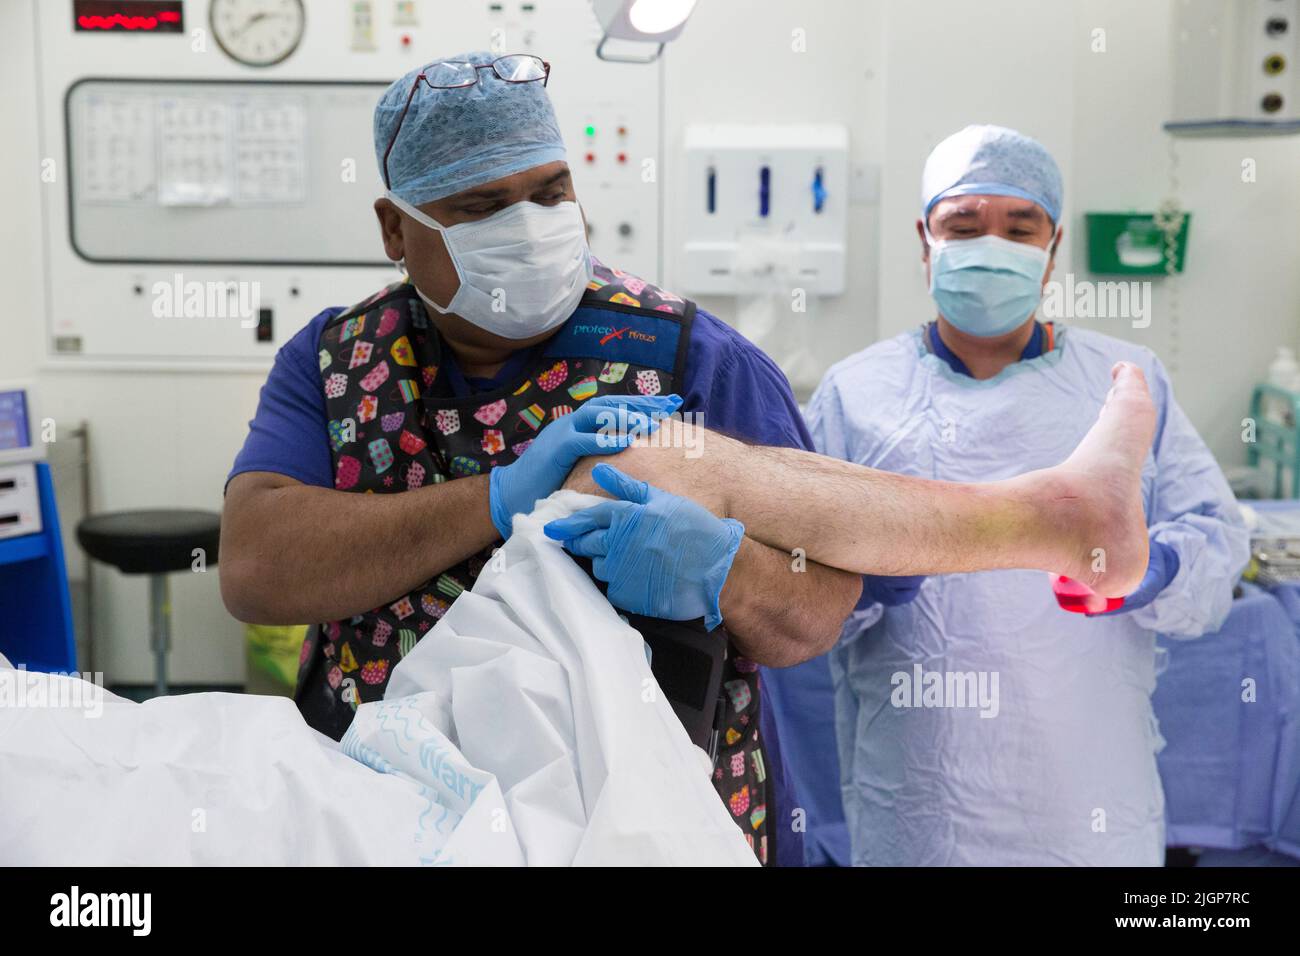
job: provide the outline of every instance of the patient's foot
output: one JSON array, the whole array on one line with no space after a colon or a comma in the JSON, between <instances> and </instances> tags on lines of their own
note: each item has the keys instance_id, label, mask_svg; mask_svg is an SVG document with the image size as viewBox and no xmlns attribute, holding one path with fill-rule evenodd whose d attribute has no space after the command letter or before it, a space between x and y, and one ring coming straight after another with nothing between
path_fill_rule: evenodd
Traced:
<instances>
[{"instance_id":1,"label":"patient's foot","mask_svg":"<svg viewBox=\"0 0 1300 956\"><path fill-rule=\"evenodd\" d=\"M1123 361L1112 368L1113 384L1097 421L1065 463L1040 473L1049 486L1049 519L1061 528L1061 540L1067 542L1060 571L1107 597L1123 596L1136 588L1147 568L1149 542L1141 496L1141 470L1154 436L1155 412L1141 369Z\"/></svg>"}]
</instances>

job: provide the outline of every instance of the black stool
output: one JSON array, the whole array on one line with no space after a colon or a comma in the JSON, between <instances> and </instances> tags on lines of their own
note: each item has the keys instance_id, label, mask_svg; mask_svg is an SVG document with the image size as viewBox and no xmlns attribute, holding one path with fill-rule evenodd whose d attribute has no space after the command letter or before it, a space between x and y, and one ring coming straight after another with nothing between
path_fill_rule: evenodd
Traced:
<instances>
[{"instance_id":1,"label":"black stool","mask_svg":"<svg viewBox=\"0 0 1300 956\"><path fill-rule=\"evenodd\" d=\"M220 514L201 510L157 509L107 513L86 517L77 526L77 540L90 557L115 566L125 574L150 574L151 641L156 663L156 686L159 696L167 693L166 656L170 646L171 606L168 573L192 568L195 549L203 549L205 566L217 564L220 527Z\"/></svg>"}]
</instances>

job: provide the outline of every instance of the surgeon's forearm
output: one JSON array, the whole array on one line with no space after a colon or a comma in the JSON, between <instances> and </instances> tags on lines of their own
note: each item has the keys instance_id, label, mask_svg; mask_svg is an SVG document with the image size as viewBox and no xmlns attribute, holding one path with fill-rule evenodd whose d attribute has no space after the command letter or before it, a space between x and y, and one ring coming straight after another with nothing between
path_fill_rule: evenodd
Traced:
<instances>
[{"instance_id":1,"label":"surgeon's forearm","mask_svg":"<svg viewBox=\"0 0 1300 956\"><path fill-rule=\"evenodd\" d=\"M860 597L862 577L782 552L745 537L737 554L719 600L725 626L740 653L758 663L774 667L793 666L828 650L840 635L841 627Z\"/></svg>"},{"instance_id":2,"label":"surgeon's forearm","mask_svg":"<svg viewBox=\"0 0 1300 956\"><path fill-rule=\"evenodd\" d=\"M396 600L440 572L481 551L499 537L488 513L488 476L464 478L398 494L364 495L305 485L276 474L254 472L237 476L228 486L223 514L219 565L223 598L232 615L245 622L267 624L312 623L346 618Z\"/></svg>"}]
</instances>

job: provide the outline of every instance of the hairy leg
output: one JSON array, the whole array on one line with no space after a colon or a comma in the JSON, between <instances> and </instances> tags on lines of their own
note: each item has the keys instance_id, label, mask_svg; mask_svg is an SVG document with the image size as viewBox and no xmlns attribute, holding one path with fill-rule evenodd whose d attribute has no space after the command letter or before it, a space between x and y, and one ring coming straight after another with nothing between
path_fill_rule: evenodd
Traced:
<instances>
[{"instance_id":1,"label":"hairy leg","mask_svg":"<svg viewBox=\"0 0 1300 956\"><path fill-rule=\"evenodd\" d=\"M811 560L850 571L890 575L950 573L1005 568L1031 568L1065 574L1110 597L1131 592L1146 570L1148 542L1140 496L1140 470L1154 434L1155 413L1141 371L1122 362L1112 372L1114 384L1096 424L1065 463L1004 481L972 484L943 482L886 473L797 450L749 446L682 422L665 423L656 435L606 461L631 475L670 492L692 498L722 516L738 518L752 539L790 553L800 549ZM593 459L576 467L565 487L600 494L590 477Z\"/></svg>"},{"instance_id":2,"label":"hairy leg","mask_svg":"<svg viewBox=\"0 0 1300 956\"><path fill-rule=\"evenodd\" d=\"M729 513L725 488L714 468L739 468L754 448L679 418L670 418L663 421L655 434L638 440L630 447L612 456L593 456L582 460L572 470L563 488L584 493L607 496L591 478L592 469L602 461L614 465L622 471L670 493L689 498L708 508L720 517L740 517Z\"/></svg>"}]
</instances>

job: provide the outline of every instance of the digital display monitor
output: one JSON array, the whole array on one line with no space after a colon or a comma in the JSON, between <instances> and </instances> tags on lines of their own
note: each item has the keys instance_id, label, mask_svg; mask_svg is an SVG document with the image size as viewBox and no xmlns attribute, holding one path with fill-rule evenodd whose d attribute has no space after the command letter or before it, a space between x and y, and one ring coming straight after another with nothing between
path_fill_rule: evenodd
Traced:
<instances>
[{"instance_id":1,"label":"digital display monitor","mask_svg":"<svg viewBox=\"0 0 1300 956\"><path fill-rule=\"evenodd\" d=\"M9 451L31 447L30 425L27 406L26 394L24 390L0 391L0 451Z\"/></svg>"},{"instance_id":2,"label":"digital display monitor","mask_svg":"<svg viewBox=\"0 0 1300 956\"><path fill-rule=\"evenodd\" d=\"M174 34L183 32L183 4L178 0L73 0L74 30L78 32L103 33L165 33Z\"/></svg>"}]
</instances>

